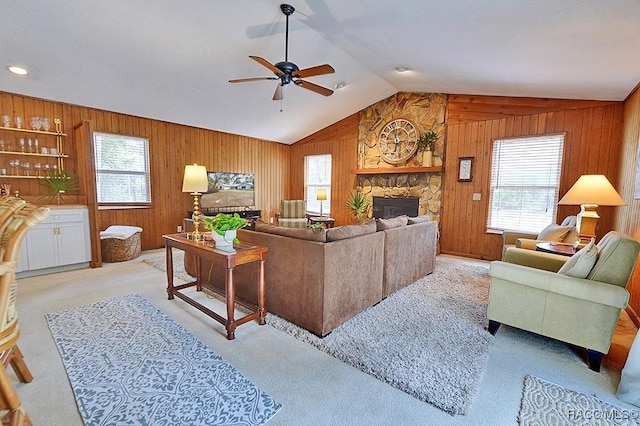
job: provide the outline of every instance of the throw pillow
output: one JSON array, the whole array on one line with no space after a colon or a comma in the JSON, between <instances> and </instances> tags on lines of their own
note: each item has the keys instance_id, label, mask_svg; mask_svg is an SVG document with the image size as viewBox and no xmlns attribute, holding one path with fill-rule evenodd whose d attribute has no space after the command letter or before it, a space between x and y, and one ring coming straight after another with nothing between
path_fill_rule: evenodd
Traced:
<instances>
[{"instance_id":1,"label":"throw pillow","mask_svg":"<svg viewBox=\"0 0 640 426\"><path fill-rule=\"evenodd\" d=\"M323 228L288 228L275 225L256 222L255 231L299 239L320 242L326 242L326 230Z\"/></svg>"},{"instance_id":2,"label":"throw pillow","mask_svg":"<svg viewBox=\"0 0 640 426\"><path fill-rule=\"evenodd\" d=\"M356 237L362 235L374 233L376 232L376 221L370 221L366 223L358 225L347 225L331 228L326 231L326 238L328 242L351 238Z\"/></svg>"},{"instance_id":3,"label":"throw pillow","mask_svg":"<svg viewBox=\"0 0 640 426\"><path fill-rule=\"evenodd\" d=\"M376 219L377 225L377 229L378 231L396 228L399 227L406 226L408 222L408 218L405 214L401 216L398 216L393 218L385 219Z\"/></svg>"},{"instance_id":4,"label":"throw pillow","mask_svg":"<svg viewBox=\"0 0 640 426\"><path fill-rule=\"evenodd\" d=\"M412 217L408 217L408 223L409 225L414 224L432 221L430 215L421 215L423 216Z\"/></svg>"},{"instance_id":5,"label":"throw pillow","mask_svg":"<svg viewBox=\"0 0 640 426\"><path fill-rule=\"evenodd\" d=\"M541 231L537 238L538 240L554 242L558 242L562 241L565 236L569 231L570 227L568 226L562 226L555 224L551 224Z\"/></svg>"},{"instance_id":6,"label":"throw pillow","mask_svg":"<svg viewBox=\"0 0 640 426\"><path fill-rule=\"evenodd\" d=\"M558 273L582 279L586 278L598 259L598 248L595 243L595 239L592 238L591 242L584 247L568 260L558 271Z\"/></svg>"}]
</instances>

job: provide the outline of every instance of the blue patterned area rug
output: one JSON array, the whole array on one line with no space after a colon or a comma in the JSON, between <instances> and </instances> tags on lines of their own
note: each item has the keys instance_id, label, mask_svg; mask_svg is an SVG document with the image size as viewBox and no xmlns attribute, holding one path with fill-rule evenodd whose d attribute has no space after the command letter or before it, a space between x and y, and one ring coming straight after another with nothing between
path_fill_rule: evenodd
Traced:
<instances>
[{"instance_id":1,"label":"blue patterned area rug","mask_svg":"<svg viewBox=\"0 0 640 426\"><path fill-rule=\"evenodd\" d=\"M75 395L81 416L87 425L260 425L266 423L282 406L259 389L220 356L140 295L134 294L45 315L60 353Z\"/></svg>"}]
</instances>

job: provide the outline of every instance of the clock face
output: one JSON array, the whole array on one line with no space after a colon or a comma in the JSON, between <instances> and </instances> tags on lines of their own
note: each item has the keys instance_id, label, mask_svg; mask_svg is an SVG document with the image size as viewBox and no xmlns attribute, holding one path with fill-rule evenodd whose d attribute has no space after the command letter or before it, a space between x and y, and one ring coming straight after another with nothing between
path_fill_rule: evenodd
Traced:
<instances>
[{"instance_id":1,"label":"clock face","mask_svg":"<svg viewBox=\"0 0 640 426\"><path fill-rule=\"evenodd\" d=\"M403 119L397 119L391 121L385 125L380 134L378 143L380 154L385 161L392 164L402 163L409 159L417 150L417 142L418 136L415 126L407 120Z\"/></svg>"}]
</instances>

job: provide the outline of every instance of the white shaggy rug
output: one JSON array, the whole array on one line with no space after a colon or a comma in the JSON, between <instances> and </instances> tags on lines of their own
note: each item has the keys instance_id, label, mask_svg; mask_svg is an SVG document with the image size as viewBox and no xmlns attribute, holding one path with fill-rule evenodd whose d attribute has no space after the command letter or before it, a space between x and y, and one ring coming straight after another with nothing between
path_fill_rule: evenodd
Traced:
<instances>
[{"instance_id":1,"label":"white shaggy rug","mask_svg":"<svg viewBox=\"0 0 640 426\"><path fill-rule=\"evenodd\" d=\"M285 332L421 400L431 404L451 414L467 414L478 389L487 364L492 337L486 330L488 321L486 316L489 284L488 267L473 266L438 259L433 273L402 289L338 327L327 336L321 338L275 315L267 314L267 324ZM174 274L177 278L190 279L180 267L184 264L174 253ZM164 255L144 260L158 269L165 270Z\"/></svg>"}]
</instances>

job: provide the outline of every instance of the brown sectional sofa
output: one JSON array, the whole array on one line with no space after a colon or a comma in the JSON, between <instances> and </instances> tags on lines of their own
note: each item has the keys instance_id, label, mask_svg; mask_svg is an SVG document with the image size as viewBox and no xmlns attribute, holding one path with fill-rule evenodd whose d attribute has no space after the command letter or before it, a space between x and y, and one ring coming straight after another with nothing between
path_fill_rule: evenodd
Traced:
<instances>
[{"instance_id":1,"label":"brown sectional sofa","mask_svg":"<svg viewBox=\"0 0 640 426\"><path fill-rule=\"evenodd\" d=\"M341 324L401 288L432 272L435 266L437 239L437 222L429 221L425 218L409 218L405 217L374 221L361 225L347 225L326 230L321 228L307 228L301 229L285 228L257 222L254 230L239 229L238 238L244 243L268 246L267 261L265 265L267 310L288 320L320 336L324 336ZM257 264L237 266L234 271L237 295L249 301L258 300L255 282ZM223 289L224 280L223 271L212 269L210 263L203 261L201 265L201 276L207 281ZM195 261L188 254L185 258L185 270L195 277Z\"/></svg>"}]
</instances>

